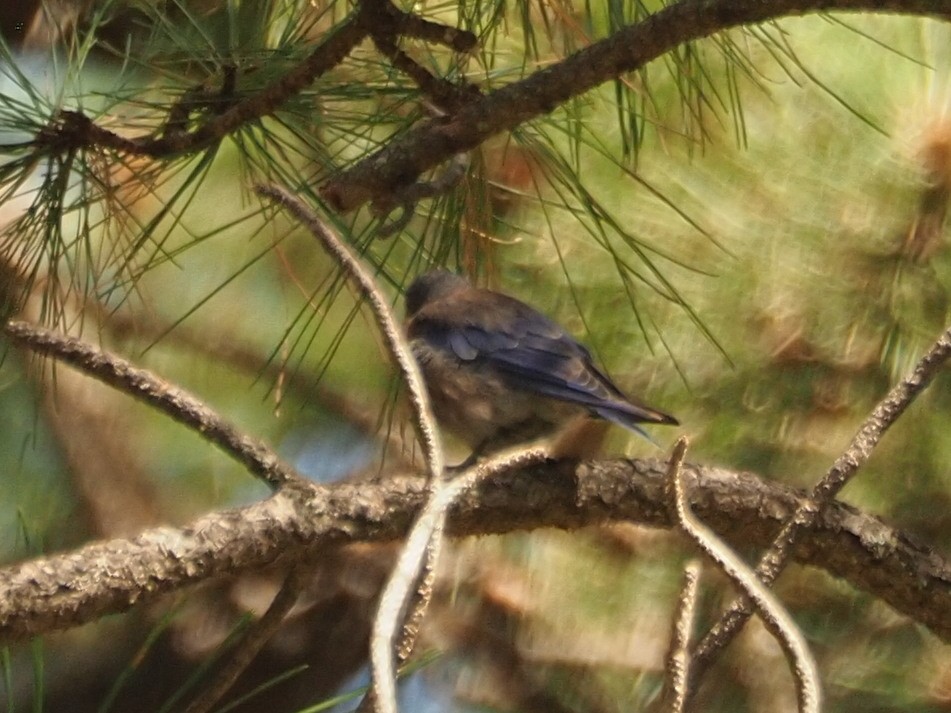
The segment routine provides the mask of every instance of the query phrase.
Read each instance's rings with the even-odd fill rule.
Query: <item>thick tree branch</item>
[[[951,18],[951,0],[680,0],[645,19],[581,50],[562,61],[468,103],[452,115],[423,122],[328,181],[321,189],[322,196],[338,211],[349,212],[369,201],[386,201],[393,194],[416,181],[421,174],[462,152],[470,151],[494,135],[508,131],[529,120],[545,115],[566,101],[624,73],[633,71],[680,45],[740,25],[760,23],[785,17],[823,11],[881,11]]]
[[[182,528],[156,528],[134,538],[90,544],[74,552],[47,557],[0,570],[0,639],[7,641],[73,627],[214,577],[255,570],[281,559],[319,558],[325,548],[356,542],[393,541],[403,537],[426,498],[427,486],[420,477],[398,477],[381,484],[310,486],[305,490],[284,489],[265,501],[248,507],[207,515]],[[549,527],[570,529],[612,521],[632,521],[660,527],[670,527],[665,490],[665,463],[619,460],[581,463],[560,460],[482,480],[473,490],[463,493],[450,512],[447,533],[460,536]],[[814,528],[804,533],[794,550],[796,560],[819,567],[882,599],[951,643],[951,563],[876,519],[838,502],[823,508]],[[692,465],[684,473],[694,512],[730,543],[765,546],[802,501],[803,493],[744,474]]]

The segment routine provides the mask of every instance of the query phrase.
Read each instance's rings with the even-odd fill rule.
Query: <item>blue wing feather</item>
[[[514,388],[577,404],[608,420],[643,433],[636,422],[674,423],[670,416],[631,401],[594,365],[589,351],[555,323],[525,304],[497,293],[472,290],[467,294],[458,296],[449,304],[445,301],[426,306],[412,319],[410,330],[415,334],[424,334],[430,344],[452,353],[461,361],[481,363],[494,370]]]

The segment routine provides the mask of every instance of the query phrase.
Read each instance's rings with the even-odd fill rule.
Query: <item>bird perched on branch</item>
[[[615,423],[647,437],[640,423],[679,425],[674,417],[625,396],[615,384],[595,366],[590,353],[560,326],[520,300],[493,291],[473,287],[465,278],[444,270],[436,270],[418,277],[406,291],[407,335],[426,382],[436,418],[442,426],[474,449],[469,461],[496,450],[551,435],[579,415],[586,413]]]

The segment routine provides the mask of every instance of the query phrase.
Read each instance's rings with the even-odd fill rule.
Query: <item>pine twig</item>
[[[700,572],[700,563],[694,559],[685,567],[682,587],[672,622],[671,644],[666,660],[665,670],[666,674],[664,692],[662,699],[661,710],[665,713],[683,713],[687,700],[690,660],[690,636],[694,623]]]
[[[757,577],[754,571],[691,512],[681,472],[688,443],[686,437],[680,437],[669,460],[668,475],[673,509],[679,526],[717,566],[746,596],[770,633],[777,639],[786,656],[795,680],[800,713],[817,713],[822,709],[818,670],[804,637],[778,598]],[[688,686],[683,695],[690,691]]]
[[[341,265],[370,306],[391,355],[409,391],[416,432],[424,451],[430,490],[429,504],[441,503],[440,496],[444,491],[443,473],[445,460],[439,435],[429,398],[419,367],[387,301],[364,266],[343,242],[308,206],[284,189],[275,185],[256,185],[255,192],[286,207],[320,242],[323,248]],[[444,516],[419,524],[421,517],[413,531],[426,540],[418,546],[419,539],[411,536],[404,547],[401,562],[411,550],[414,569],[408,580],[416,583],[416,598],[410,590],[393,584],[398,577],[401,584],[407,573],[397,569],[384,590],[374,624],[374,633],[371,645],[371,663],[373,671],[372,695],[364,700],[375,702],[381,713],[396,713],[395,670],[393,659],[393,644],[398,619],[410,608],[403,626],[404,640],[401,650],[411,650],[420,621],[430,600],[432,580],[441,542]],[[396,592],[402,599],[395,605],[392,598]],[[397,618],[389,617],[390,612],[398,612]]]
[[[337,235],[303,202],[284,188],[273,184],[258,184],[253,188],[258,194],[275,202],[287,209],[312,234],[347,273],[371,308],[387,347],[409,391],[416,432],[423,449],[430,481],[434,483],[442,477],[445,461],[434,417],[422,375],[389,304],[364,266]]]
[[[96,146],[131,155],[155,158],[169,158],[196,152],[218,143],[231,133],[268,115],[340,63],[370,34],[380,32],[382,27],[395,28],[398,33],[445,45],[459,51],[469,51],[477,44],[477,38],[470,32],[432,22],[397,8],[387,0],[363,0],[351,14],[332,29],[307,57],[282,76],[252,96],[234,102],[191,131],[178,130],[186,124],[181,119],[188,110],[179,105],[171,109],[162,135],[149,134],[135,137],[127,137],[98,125],[81,111],[61,110],[47,126],[38,133],[30,145],[38,155],[61,152],[65,149],[90,148]]]
[[[767,587],[772,585],[790,560],[799,535],[814,525],[824,507],[835,499],[837,494],[869,459],[874,449],[889,428],[927,387],[951,357],[951,328],[948,328],[916,365],[910,374],[892,389],[870,414],[848,447],[785,523],[770,547],[762,556],[756,568],[756,575]],[[730,642],[750,616],[750,605],[741,597],[733,602],[717,623],[696,646],[692,676],[697,677],[704,671],[716,654]]]
[[[21,321],[8,321],[2,333],[14,343],[72,366],[86,374],[156,408],[176,421],[185,425],[238,461],[251,473],[265,482],[274,490],[291,483],[300,484],[306,482],[292,467],[284,463],[276,453],[265,444],[243,433],[199,399],[185,390],[170,384],[146,369],[136,367],[125,359],[92,346],[77,338],[63,335],[46,328]]]

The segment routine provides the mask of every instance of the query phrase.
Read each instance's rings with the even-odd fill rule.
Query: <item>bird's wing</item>
[[[424,334],[431,344],[452,353],[461,360],[486,364],[498,372],[514,388],[533,392],[588,408],[604,418],[632,428],[638,422],[670,423],[672,419],[667,415],[631,401],[593,364],[590,353],[554,322],[523,303],[500,294],[474,290],[470,299],[455,299],[450,304],[435,303],[420,311],[410,324],[410,333]]]
[[[517,348],[495,350],[488,358],[499,371],[510,376],[511,380],[520,386],[550,397],[574,403],[589,408],[601,417],[638,430],[635,424],[639,422],[667,423],[673,421],[668,415],[635,402],[621,392],[592,362],[588,351],[566,334],[557,339],[529,332],[520,339]]]

